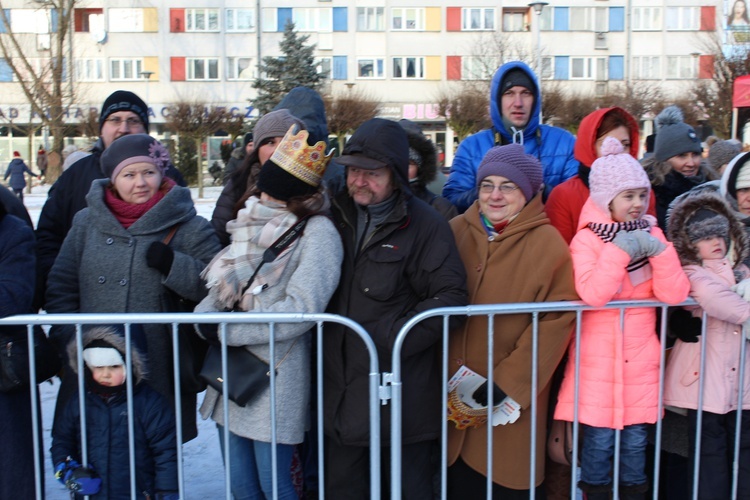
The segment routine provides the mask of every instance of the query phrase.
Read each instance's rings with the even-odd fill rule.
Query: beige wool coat
[[[453,219],[451,225],[467,275],[467,285],[471,304],[516,303],[576,300],[572,263],[568,247],[557,230],[551,225],[543,209],[541,195],[536,195],[502,233],[491,238],[481,223],[477,201],[464,214]],[[494,325],[494,371],[491,377],[502,390],[522,406],[521,416],[515,423],[493,427],[493,481],[507,488],[527,490],[530,486],[531,387],[532,318],[530,314],[496,315]],[[567,347],[575,318],[573,312],[555,312],[539,315],[539,366],[537,408],[536,486],[543,482],[549,382]],[[449,376],[464,364],[479,374],[486,376],[487,358],[487,316],[468,317],[463,329],[452,332],[449,349]],[[449,422],[448,441],[448,460],[451,465],[460,457],[469,467],[487,476],[486,446],[487,426],[459,430]]]

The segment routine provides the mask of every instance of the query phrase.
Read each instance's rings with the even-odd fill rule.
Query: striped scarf
[[[648,233],[655,222],[652,216],[647,215],[639,219],[633,221],[605,223],[596,223],[592,222],[588,223],[586,227],[590,229],[604,242],[611,242],[620,231],[625,231],[646,230]],[[630,261],[626,269],[634,286],[645,281],[651,277],[651,272],[648,257]]]

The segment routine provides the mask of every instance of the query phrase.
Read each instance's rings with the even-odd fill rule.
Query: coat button
[[[369,288],[364,288],[364,290],[362,290],[366,293],[367,293],[369,292]]]
[[[110,237],[111,238],[107,238],[106,243],[108,245],[112,245],[114,243],[114,239]]]
[[[128,242],[128,246],[131,247],[134,245],[134,240],[132,239],[131,238]]]
[[[99,276],[98,279],[98,283],[100,284],[104,284],[106,282],[106,278],[103,276]]]
[[[482,265],[480,264],[478,265],[477,265],[475,269],[477,273],[478,272],[481,272],[482,268]]]
[[[127,279],[124,279],[124,278],[119,281],[119,285],[124,286],[127,284]]]

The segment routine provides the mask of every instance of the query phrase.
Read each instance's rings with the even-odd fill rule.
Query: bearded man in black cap
[[[101,170],[100,157],[104,150],[120,137],[127,135],[148,133],[149,127],[148,107],[142,99],[130,91],[118,90],[113,93],[104,101],[99,118],[100,137],[91,149],[91,155],[84,157],[72,165],[62,174],[48,192],[48,198],[41,212],[36,231],[37,247],[37,297],[35,301],[35,308],[43,306],[42,302],[45,291],[47,276],[72,225],[73,218],[76,213],[87,206],[85,198],[94,180],[109,177]],[[185,186],[185,182],[181,174],[170,163],[165,173],[181,186]]]
[[[541,91],[536,75],[524,62],[512,61],[501,66],[495,73],[491,81],[490,108],[491,128],[482,130],[462,140],[455,156],[449,177],[443,189],[443,196],[455,205],[461,214],[477,199],[476,172],[481,161],[489,149],[495,146],[515,143],[523,145],[526,153],[536,157],[543,167],[544,195],[545,199],[553,187],[578,173],[579,164],[573,154],[575,138],[565,130],[540,123]]]
[[[339,285],[327,311],[349,317],[365,328],[377,346],[380,370],[389,371],[395,339],[401,327],[414,315],[433,308],[466,305],[468,300],[465,271],[447,221],[435,210],[410,193],[408,177],[409,147],[406,132],[397,122],[376,118],[362,124],[347,142],[338,162],[346,167],[346,188],[334,197],[331,208],[333,219],[342,237],[344,257]],[[368,353],[363,342],[343,326],[331,324],[323,334],[326,498],[360,499],[369,497],[369,458]],[[440,407],[442,390],[438,358],[442,333],[442,318],[433,318],[416,324],[407,337],[402,348],[403,411],[402,484],[404,498],[432,500],[434,469],[431,459],[436,448],[445,411]],[[387,482],[390,427],[389,405],[381,407],[383,478]],[[460,318],[452,317],[451,327],[459,326]]]

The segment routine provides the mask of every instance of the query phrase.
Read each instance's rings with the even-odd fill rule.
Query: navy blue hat
[[[104,101],[99,118],[99,129],[101,130],[106,119],[113,113],[123,111],[129,111],[134,113],[139,116],[144,125],[146,131],[148,132],[149,128],[149,124],[148,107],[142,99],[132,92],[123,90],[118,90],[113,93]]]

